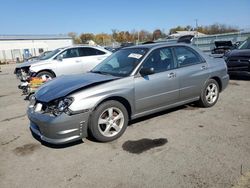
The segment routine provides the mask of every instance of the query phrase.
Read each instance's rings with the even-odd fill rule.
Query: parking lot
[[[213,108],[198,108],[191,104],[145,117],[131,122],[124,135],[117,140],[109,143],[99,143],[86,139],[80,142],[60,147],[42,144],[31,135],[26,110],[28,103],[17,88],[18,82],[13,73],[15,65],[1,65],[0,80],[0,187],[102,187],[116,188],[129,187],[233,187],[250,187],[250,95],[250,82],[246,80],[235,79],[230,81],[229,85],[225,91],[221,93],[218,103]]]

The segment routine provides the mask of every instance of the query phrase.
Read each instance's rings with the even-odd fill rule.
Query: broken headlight
[[[53,107],[52,113],[55,115],[59,115],[64,112],[67,113],[69,112],[68,108],[73,102],[73,98],[71,97],[65,97],[67,98],[63,98],[55,101],[55,105]]]

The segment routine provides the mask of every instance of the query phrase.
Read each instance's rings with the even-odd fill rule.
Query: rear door
[[[60,58],[57,60],[55,60],[55,65],[56,65],[53,69],[57,76],[71,74],[77,74],[81,73],[82,68],[83,69],[80,63],[81,63],[81,58],[80,60],[78,48],[70,48],[63,51],[63,52],[59,54]]]
[[[79,53],[82,67],[81,71],[84,72],[90,71],[93,68],[103,60],[109,56],[111,54],[106,52],[92,47],[80,47],[79,49]]]
[[[150,75],[144,75],[146,76],[140,75],[135,77],[135,103],[136,113],[138,114],[160,108],[177,102],[179,97],[179,79],[176,73],[176,66],[174,61],[172,52],[171,48],[160,48],[162,49],[157,49],[151,52],[142,65],[142,68],[154,68],[154,73]]]
[[[200,96],[200,94],[204,84],[209,77],[209,68],[207,62],[193,49],[189,47],[185,46],[176,46],[175,48],[174,46],[175,58],[176,59],[178,66],[178,74],[180,89],[180,100],[182,101],[194,98],[195,97]]]

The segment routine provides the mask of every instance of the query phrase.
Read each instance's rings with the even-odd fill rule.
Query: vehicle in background
[[[214,42],[215,48],[212,49],[211,53],[214,54],[223,54],[223,55],[227,52],[233,49],[234,47],[232,43],[232,41],[216,41]]]
[[[250,36],[249,38],[239,45],[237,49],[232,50],[225,54],[224,58],[227,64],[228,70],[229,75],[250,76]]]
[[[31,77],[36,77],[41,78],[44,80],[50,80],[57,76],[64,75],[85,73],[85,72],[89,71],[103,60],[112,54],[111,52],[100,47],[86,46],[70,46],[72,47],[60,48],[48,53],[42,57],[35,61],[27,62],[22,63],[17,65],[14,72],[21,81],[19,88],[23,90],[23,94],[29,95],[29,82]]]
[[[103,142],[111,141],[120,137],[125,131],[130,120],[164,110],[189,103],[198,101],[201,106],[208,107],[214,106],[219,97],[219,93],[228,85],[229,78],[224,58],[216,59],[208,56],[193,46],[181,43],[172,44],[166,43],[154,43],[156,44],[141,45],[124,48],[116,52],[106,59],[92,70],[85,74],[70,76],[63,76],[46,83],[40,87],[30,102],[27,113],[30,120],[30,128],[33,133],[41,138],[41,140],[55,144],[62,144],[78,140],[86,137],[88,133],[98,141]]]

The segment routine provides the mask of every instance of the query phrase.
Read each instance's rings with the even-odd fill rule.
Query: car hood
[[[214,43],[217,48],[220,47],[232,47],[233,46],[231,41],[215,41]]]
[[[233,50],[226,54],[227,57],[238,56],[250,56],[250,49],[244,49],[240,50],[234,49],[236,50]]]
[[[27,61],[23,63],[17,64],[16,68],[18,68],[29,67],[29,66],[41,63],[45,62],[45,60],[35,60],[33,61]]]
[[[36,92],[35,96],[38,101],[47,102],[66,96],[73,92],[78,90],[81,89],[89,87],[106,82],[114,80],[120,78],[114,76],[108,75],[104,75],[90,72],[88,73],[77,75],[67,75],[58,77],[50,81],[49,81],[39,88],[40,89]]]

